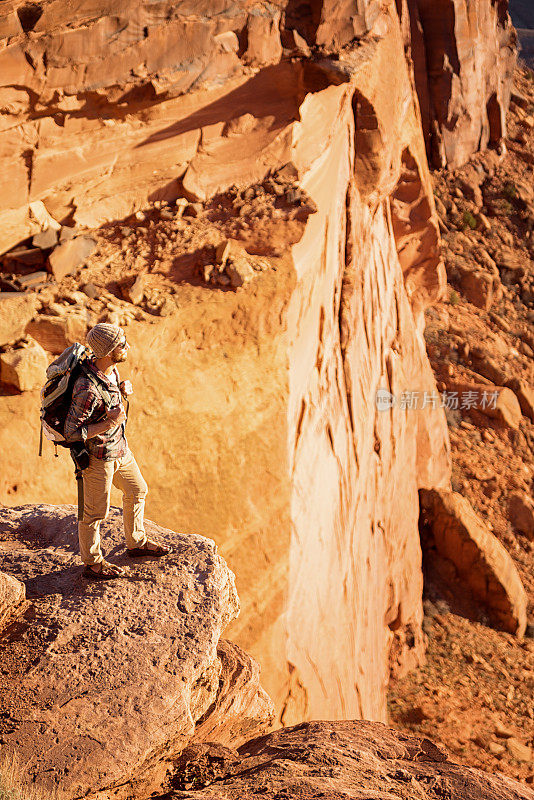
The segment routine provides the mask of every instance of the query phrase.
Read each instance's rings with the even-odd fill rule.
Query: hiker
[[[124,431],[126,418],[123,402],[133,391],[130,381],[121,382],[116,365],[127,359],[129,347],[122,327],[100,322],[88,332],[86,341],[94,356],[87,361],[87,367],[98,379],[96,383],[83,374],[75,380],[72,395],[72,402],[65,421],[64,434],[66,441],[71,442],[82,440],[89,455],[89,465],[83,472],[83,486],[84,494],[83,517],[78,523],[79,542],[81,558],[85,565],[83,576],[89,579],[100,580],[116,578],[127,573],[124,569],[105,560],[100,547],[100,525],[109,513],[111,487],[112,483],[123,492],[123,518],[127,552],[130,557],[164,556],[172,550],[147,537],[144,528],[144,506],[148,487],[128,446]],[[108,408],[98,390],[99,382],[110,401]]]

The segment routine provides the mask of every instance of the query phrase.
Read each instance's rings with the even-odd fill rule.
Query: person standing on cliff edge
[[[126,415],[122,401],[133,392],[130,381],[120,381],[117,365],[127,359],[129,347],[122,327],[100,322],[88,332],[86,341],[93,354],[86,366],[96,377],[111,400],[108,408],[96,385],[84,374],[77,378],[73,387],[72,402],[65,421],[64,436],[67,441],[83,441],[90,458],[89,465],[83,472],[84,504],[83,518],[78,524],[80,554],[85,567],[82,575],[87,579],[100,580],[116,578],[127,573],[124,569],[105,560],[101,551],[100,526],[109,513],[111,487],[112,483],[123,492],[123,520],[128,556],[133,557],[167,555],[171,550],[147,537],[144,528],[144,506],[148,487],[128,446],[125,434]]]

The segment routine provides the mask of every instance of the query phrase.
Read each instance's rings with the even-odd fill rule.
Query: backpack
[[[110,404],[111,400],[109,392],[88,368],[89,352],[85,346],[76,342],[63,351],[60,356],[50,364],[46,371],[46,382],[41,391],[41,435],[39,455],[42,454],[42,435],[55,444],[72,449],[80,446],[79,442],[66,442],[63,432],[66,418],[72,402],[72,394],[74,385],[78,377],[83,374],[95,385],[106,406]]]
[[[83,374],[95,385],[107,409],[112,401],[108,391],[88,367],[89,351],[84,345],[76,342],[65,350],[46,370],[46,382],[41,391],[41,424],[39,453],[41,457],[43,436],[54,443],[57,452],[58,445],[69,449],[71,457],[74,462],[78,493],[78,521],[83,519],[84,497],[82,471],[89,466],[89,455],[83,441],[66,442],[63,434],[66,418],[71,405],[74,385],[78,377]]]

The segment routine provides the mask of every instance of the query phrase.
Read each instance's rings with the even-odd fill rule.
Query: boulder
[[[439,554],[453,563],[458,573],[486,608],[494,624],[498,627],[522,637],[526,628],[527,596],[512,558],[500,542],[488,529],[467,500],[458,493],[444,490],[422,490],[421,501]]]
[[[464,197],[471,201],[480,209],[483,205],[483,199],[481,189],[481,185],[483,180],[483,176],[479,175],[474,168],[464,170],[462,176],[459,180],[459,185]]]
[[[53,274],[57,281],[61,281],[65,276],[75,271],[94,251],[96,247],[96,241],[92,238],[88,236],[79,236],[63,242],[56,247],[49,257],[50,267]]]
[[[494,384],[500,385],[504,385],[507,379],[507,373],[501,368],[496,359],[491,356],[486,349],[480,348],[473,348],[471,352],[471,356],[473,364],[473,368],[481,375],[486,378]]]
[[[32,231],[35,233],[50,230],[59,231],[61,227],[60,223],[51,215],[43,202],[39,200],[30,203],[29,206],[30,218],[33,226],[37,227],[38,231]]]
[[[506,382],[506,386],[513,391],[517,398],[523,414],[533,422],[534,422],[534,388],[524,379],[515,377]]]
[[[467,402],[467,398],[473,398],[472,407],[487,416],[498,421],[508,427],[517,430],[522,418],[520,405],[513,391],[507,387],[497,386],[492,384],[451,382],[448,387],[458,392],[461,400]]]
[[[35,315],[40,304],[37,297],[21,292],[0,292],[0,347],[13,343],[23,336],[28,323]]]
[[[165,558],[131,562],[126,556],[120,510],[112,509],[103,533],[103,545],[114,563],[128,566],[128,577],[103,585],[83,580],[77,552],[76,509],[71,506],[22,506],[0,509],[0,539],[9,541],[0,545],[0,556],[5,569],[24,583],[32,606],[17,637],[17,665],[4,649],[0,655],[0,679],[5,715],[0,720],[0,734],[5,748],[15,747],[30,781],[36,780],[41,787],[61,789],[68,798],[111,789],[115,798],[131,796],[131,783],[135,782],[137,796],[147,796],[170,760],[198,733],[195,724],[202,722],[212,741],[228,741],[227,721],[237,742],[263,731],[272,720],[272,705],[258,683],[258,667],[237,648],[222,644],[222,658],[216,653],[222,630],[240,611],[233,576],[212,541],[196,535],[178,534],[146,521],[147,533],[173,546],[173,552]],[[23,695],[16,677],[24,663],[32,666],[25,674]],[[245,736],[239,734],[242,719]]]
[[[482,270],[475,269],[462,271],[460,282],[462,291],[466,298],[474,305],[486,311],[490,309],[495,300],[499,297],[502,290],[500,280],[498,277],[489,274]]]
[[[517,430],[521,421],[521,410],[517,399],[514,393],[509,389],[505,387],[494,387],[498,394],[495,407],[490,403],[483,409],[483,413],[490,417],[498,420],[508,427]]]
[[[530,540],[534,540],[534,502],[525,494],[516,492],[510,495],[508,502],[508,518],[514,528],[526,535]]]
[[[172,787],[179,790],[174,796],[187,800],[244,800],[250,798],[305,800],[312,798],[356,800],[443,800],[534,800],[534,792],[523,784],[501,775],[494,775],[450,761],[447,752],[426,738],[406,734],[377,723],[365,721],[315,721],[279,730],[251,741],[234,752],[217,747],[206,746],[200,751],[193,748],[184,751],[171,782]],[[185,786],[194,776],[194,790],[184,791]],[[526,747],[521,756],[526,756]]]
[[[203,742],[216,741],[228,747],[237,747],[256,733],[258,729],[258,721],[265,720],[266,724],[273,721],[273,706],[269,697],[260,686],[260,668],[256,661],[234,643],[221,639],[216,650],[221,666],[219,678],[219,690],[209,711],[196,726],[191,742]]]
[[[13,386],[20,391],[28,391],[39,388],[45,383],[45,374],[49,361],[48,357],[44,349],[35,341],[30,341],[22,347],[0,354],[0,380],[4,383]]]
[[[529,747],[514,737],[510,737],[506,743],[507,748],[511,755],[516,761],[523,762],[531,762],[534,758],[533,750]]]
[[[124,298],[133,304],[138,305],[143,300],[147,278],[147,274],[143,273],[136,277],[132,283],[126,284],[121,287],[121,291]]]
[[[77,341],[84,343],[87,329],[87,318],[85,314],[66,310],[65,314],[58,316],[50,314],[40,314],[26,326],[26,333],[35,339],[44,349],[53,354],[59,354],[71,344]]]
[[[249,255],[245,249],[236,240],[228,240],[218,245],[216,253],[216,258],[221,272],[225,271],[229,278],[232,287],[236,288],[248,282],[255,277],[255,271],[252,265],[255,259]]]
[[[58,232],[54,228],[50,227],[45,230],[33,236],[32,241],[33,246],[42,249],[48,249],[53,247],[57,244],[58,238]]]
[[[25,598],[25,585],[13,577],[3,572],[0,572],[0,631],[10,621],[20,608]]]
[[[249,14],[247,22],[246,34],[247,48],[245,55],[246,62],[254,66],[272,64],[278,62],[282,53],[282,47],[280,39],[280,11],[271,6],[263,9],[261,14]]]

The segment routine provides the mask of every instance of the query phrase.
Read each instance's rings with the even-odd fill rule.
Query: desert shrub
[[[449,303],[454,306],[458,304],[459,300],[459,296],[457,292],[455,290],[451,290],[449,294]]]
[[[476,217],[468,210],[466,210],[463,215],[463,225],[464,229],[469,228],[472,230],[476,230],[478,222]]]
[[[506,182],[503,189],[503,193],[506,198],[511,201],[517,198],[517,190],[514,184],[510,182]]]
[[[508,200],[504,200],[503,199],[500,205],[502,214],[509,216],[513,213],[514,209],[513,205]]]
[[[60,795],[55,791],[45,790],[28,783],[24,775],[18,759],[14,753],[4,758],[0,765],[0,800],[60,800]]]

